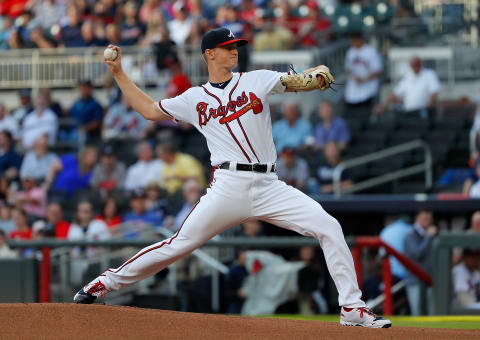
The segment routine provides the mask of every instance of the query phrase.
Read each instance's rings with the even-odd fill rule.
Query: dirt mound
[[[275,319],[270,319],[204,314],[185,313],[137,308],[97,305],[51,304],[0,304],[0,339],[5,340],[34,340],[53,339],[70,340],[85,339],[89,340],[150,339],[229,339],[254,339],[258,340],[281,339],[342,339],[400,339],[404,340],[419,339],[480,339],[479,331],[464,330],[430,329],[395,327],[388,329],[366,329],[359,327],[342,327],[337,324],[330,323]]]

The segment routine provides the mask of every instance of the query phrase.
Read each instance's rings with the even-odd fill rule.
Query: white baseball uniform
[[[145,248],[118,268],[108,270],[90,283],[101,281],[108,291],[119,289],[155,274],[180,258],[188,254],[222,231],[250,219],[261,220],[318,239],[325,255],[327,265],[339,293],[339,305],[349,307],[365,307],[357,282],[352,256],[344,238],[340,224],[315,201],[303,193],[279,180],[276,174],[270,170],[276,160],[268,98],[269,94],[282,93],[286,90],[280,80],[282,73],[265,70],[259,70],[241,74],[233,72],[233,78],[224,89],[217,88],[208,83],[188,90],[175,98],[161,100],[158,104],[159,108],[174,119],[191,123],[205,136],[211,156],[211,162],[214,167],[226,161],[230,162],[230,169],[216,169],[210,186],[187,217],[175,235],[168,239]],[[260,163],[269,165],[266,173],[236,170],[236,163]]]

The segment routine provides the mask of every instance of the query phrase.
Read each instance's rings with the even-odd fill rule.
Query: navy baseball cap
[[[202,53],[204,53],[206,49],[212,49],[234,43],[237,43],[237,46],[242,46],[248,44],[248,41],[245,39],[237,39],[234,35],[231,30],[224,28],[216,28],[218,29],[211,30],[204,35],[202,39],[201,46]]]

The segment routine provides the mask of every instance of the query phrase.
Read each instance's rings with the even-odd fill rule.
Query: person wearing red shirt
[[[120,225],[122,221],[122,217],[118,213],[118,205],[116,200],[113,196],[106,199],[106,200],[102,208],[101,214],[99,214],[94,218],[105,222],[110,230],[114,229]]]
[[[165,60],[165,65],[168,67],[172,74],[172,77],[168,86],[167,93],[167,97],[172,98],[177,96],[181,94],[190,88],[191,84],[188,78],[185,74],[182,69],[181,63],[176,55],[170,55]]]
[[[31,240],[33,237],[32,229],[28,226],[28,217],[25,211],[22,209],[16,208],[13,213],[13,217],[16,229],[11,232],[9,236],[10,239],[25,240]]]
[[[27,3],[30,1],[26,0],[2,0],[4,1],[0,1],[0,15],[4,16],[4,15],[8,16],[13,19],[18,17],[19,16],[23,13]]]
[[[320,10],[315,2],[308,1],[306,4],[309,10],[309,13],[306,19],[301,22],[296,33],[298,43],[303,47],[320,46],[329,39],[331,25],[330,21],[326,18],[321,16]]]
[[[55,202],[53,202],[48,205],[46,215],[47,222],[53,227],[55,234],[56,239],[66,239],[70,227],[70,223],[64,220],[63,219],[63,212],[62,208],[60,204]]]

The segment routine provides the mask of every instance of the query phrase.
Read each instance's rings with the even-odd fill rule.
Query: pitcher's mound
[[[410,340],[415,339],[480,339],[479,333],[471,330],[431,329],[396,327],[385,329],[366,329],[359,327],[343,327],[333,323],[229,316],[221,315],[187,313],[125,307],[96,305],[52,304],[0,304],[0,339],[5,340],[21,340],[25,339],[44,340],[113,340],[196,339],[246,340],[309,339],[342,339],[379,339],[383,340],[392,339]]]

